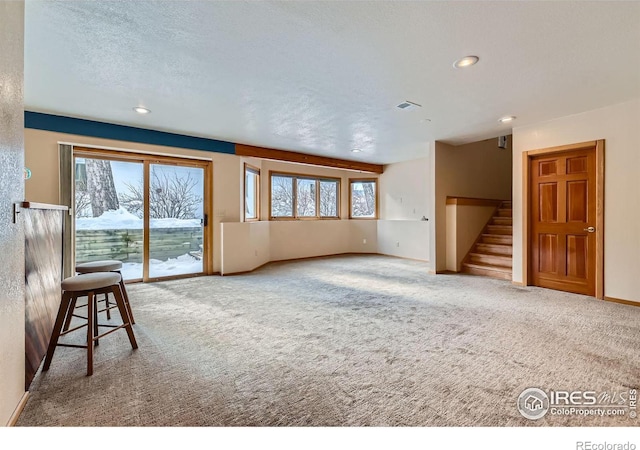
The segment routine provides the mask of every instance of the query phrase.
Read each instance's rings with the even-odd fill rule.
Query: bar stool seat
[[[117,260],[102,260],[100,261],[96,261],[84,263],[76,265],[76,272],[79,273],[108,272],[114,272],[122,270],[122,262]]]
[[[75,276],[67,278],[61,282],[61,288],[65,291],[75,291],[73,292],[104,288],[113,284],[119,284],[121,278],[117,273],[109,272],[98,272],[89,274],[85,276]]]
[[[131,320],[126,307],[120,285],[122,278],[120,274],[115,272],[97,272],[66,278],[61,285],[63,290],[62,299],[54,326],[43,369],[45,371],[49,369],[56,347],[61,346],[87,349],[87,375],[93,375],[93,353],[94,345],[99,345],[99,339],[123,327],[127,332],[130,343],[133,349],[138,348],[131,324]],[[112,293],[123,321],[122,325],[99,324],[97,318],[98,311],[97,306],[97,294]],[[66,326],[73,314],[77,299],[84,296],[88,298],[86,323],[68,330]],[[67,344],[58,342],[60,337],[84,327],[87,326],[87,336],[86,345]],[[113,329],[99,335],[99,327],[108,327]]]
[[[75,269],[78,274],[86,274],[98,272],[115,272],[121,274],[122,262],[118,260],[101,260],[78,264]],[[125,304],[127,308],[132,324],[135,324],[135,320],[133,314],[130,304],[128,294],[126,290],[125,284],[123,279],[121,279],[120,284],[124,298]],[[107,318],[110,319],[109,299],[105,296]]]

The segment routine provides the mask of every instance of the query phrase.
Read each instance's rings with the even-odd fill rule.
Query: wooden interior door
[[[534,156],[529,161],[530,197],[530,240],[531,258],[529,266],[532,283],[537,286],[590,295],[595,295],[596,291],[597,201],[596,176],[597,171],[596,148],[588,148],[572,151]]]

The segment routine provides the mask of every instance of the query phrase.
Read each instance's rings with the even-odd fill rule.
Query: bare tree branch
[[[199,182],[189,174],[181,177],[175,172],[170,175],[164,172],[154,171],[151,178],[149,213],[151,218],[166,218],[189,219],[195,218],[199,207],[202,203],[202,197],[197,195],[194,191]],[[144,198],[144,189],[141,181],[136,184],[125,183],[128,192],[120,194],[120,202],[128,211],[141,218],[143,214]]]

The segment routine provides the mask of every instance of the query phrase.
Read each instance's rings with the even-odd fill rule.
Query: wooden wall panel
[[[581,235],[567,235],[567,276],[583,279],[587,279],[587,259],[588,241],[587,236]]]
[[[540,192],[539,197],[539,222],[557,222],[558,216],[558,202],[557,183],[544,183],[539,185]]]
[[[24,220],[25,240],[25,390],[28,388],[46,352],[61,298],[61,287],[63,252],[62,242],[63,232],[63,220],[68,211],[59,209],[38,209],[28,208],[21,211]]]
[[[555,160],[551,160],[553,161],[540,161],[539,164],[539,176],[544,177],[542,176],[547,176],[558,173],[557,172],[557,165]]]
[[[588,183],[585,179],[578,181],[571,181],[567,182],[567,197],[566,201],[567,213],[567,222],[577,222],[586,223],[588,220],[587,195]]]
[[[538,257],[539,264],[539,272],[544,273],[557,273],[558,247],[558,236],[553,234],[539,234],[539,259]]]
[[[567,161],[567,166],[566,173],[568,174],[587,173],[587,157],[581,156],[582,157],[570,158]]]

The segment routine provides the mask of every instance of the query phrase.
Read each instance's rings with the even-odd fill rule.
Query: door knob
[[[589,227],[584,229],[583,231],[587,231],[587,232],[591,233],[595,232],[595,227],[591,226]]]

